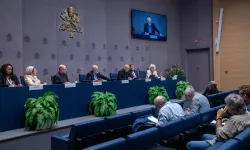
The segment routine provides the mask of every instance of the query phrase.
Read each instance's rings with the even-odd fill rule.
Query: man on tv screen
[[[151,17],[147,17],[146,20],[147,18],[147,23],[144,24],[144,28],[142,30],[142,34],[149,35],[154,35],[163,36],[157,28],[153,22],[152,24],[152,20]]]

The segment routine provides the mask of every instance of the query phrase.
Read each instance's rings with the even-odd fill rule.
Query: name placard
[[[151,82],[151,79],[145,79],[145,82]]]
[[[70,84],[65,84],[65,88],[75,88],[76,87],[76,83],[68,83]]]
[[[172,78],[172,80],[177,80],[178,76],[179,75],[174,75]]]
[[[93,82],[93,86],[98,86],[102,85],[102,82]]]
[[[129,80],[122,80],[121,83],[124,84],[128,84],[129,82]]]
[[[161,77],[161,81],[165,81],[166,79],[167,78]]]
[[[31,91],[38,90],[43,90],[43,85],[38,85],[40,86],[29,86],[29,90]]]

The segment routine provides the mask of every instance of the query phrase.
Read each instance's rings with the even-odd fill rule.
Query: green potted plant
[[[171,68],[166,71],[166,76],[167,78],[171,78],[175,76],[176,75],[179,77],[185,77],[185,73],[183,68],[177,64],[174,64]]]
[[[33,98],[28,98],[24,106],[25,106],[26,110],[25,119],[25,125],[27,129],[32,130],[41,130],[51,128],[58,123],[59,119],[59,109],[58,104],[56,101],[57,97],[54,92],[47,92],[37,99]]]
[[[185,91],[188,86],[190,86],[189,82],[181,81],[180,80],[177,84],[175,92],[177,98],[180,99],[185,99],[184,91]]]
[[[92,99],[89,106],[89,111],[97,117],[108,116],[115,115],[116,113],[117,107],[116,100],[116,96],[114,94],[107,92],[94,92],[92,96]]]
[[[148,97],[149,95],[148,100],[150,104],[154,104],[154,99],[158,96],[163,96],[167,98],[168,100],[169,98],[168,93],[167,93],[165,88],[164,87],[154,86],[152,88],[151,86],[148,92]]]

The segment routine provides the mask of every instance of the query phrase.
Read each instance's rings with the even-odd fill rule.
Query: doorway
[[[210,65],[209,56],[209,48],[204,48],[200,49],[187,49],[187,81],[193,86],[196,91],[203,92],[207,86],[210,78],[209,63]]]

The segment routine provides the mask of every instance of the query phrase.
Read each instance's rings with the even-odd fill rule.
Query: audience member
[[[153,64],[152,63],[149,67],[149,70],[147,70],[147,74],[146,77],[149,78],[158,78],[159,77],[156,70],[156,66]]]
[[[218,88],[217,90],[217,85],[215,81],[210,81],[208,85],[208,86],[203,94],[205,96],[206,96],[219,93]]]
[[[125,67],[118,72],[118,76],[117,79],[120,80],[132,80],[131,74],[129,73],[129,69],[130,69],[128,64],[127,64],[123,66]]]
[[[199,149],[200,150],[204,150],[208,148],[212,145],[215,144],[217,139],[222,140],[227,140],[234,137],[235,136],[244,130],[250,127],[250,113],[246,110],[246,106],[242,97],[236,94],[229,94],[225,99],[226,107],[218,110],[216,120],[216,135],[211,135],[207,134],[203,135],[202,141],[193,141],[189,142],[186,146],[187,150],[195,150]],[[222,121],[223,117],[227,114],[227,110],[232,116],[227,122],[226,121],[224,126],[222,126]]]
[[[54,83],[57,84],[69,84],[70,83],[68,77],[67,73],[67,69],[65,65],[61,64],[59,67],[58,73],[53,77]]]
[[[21,86],[23,85],[21,84],[20,83],[17,77],[14,73],[14,70],[12,65],[10,64],[5,64],[3,65],[2,66],[0,72],[1,72],[0,79],[0,84],[7,85],[10,87]]]
[[[33,66],[28,66],[26,69],[24,79],[25,83],[29,86],[37,86],[42,85],[40,80],[38,79],[36,75],[37,73],[36,68]]]
[[[245,103],[247,107],[248,112],[250,109],[250,85],[241,85],[243,86],[239,87],[239,93],[242,97],[243,98]]]
[[[86,80],[93,81],[105,80],[109,80],[109,78],[103,75],[99,72],[98,67],[97,65],[93,65],[92,68],[92,69],[87,75]]]
[[[157,109],[159,110],[158,119],[158,125],[161,125],[165,123],[179,118],[184,116],[183,110],[181,106],[179,104],[175,103],[173,103],[167,100],[166,97],[162,96],[157,96],[154,100],[154,104]]]
[[[139,77],[138,71],[135,71],[135,67],[134,64],[131,64],[129,65],[130,69],[129,71],[132,78],[133,79],[138,79]]]
[[[184,107],[185,112],[183,113],[186,115],[190,113],[200,113],[205,111],[205,110],[210,108],[210,105],[208,99],[203,95],[199,93],[195,92],[195,90],[191,87],[187,87],[185,91],[184,92],[186,100],[188,100],[189,101],[185,102]]]

